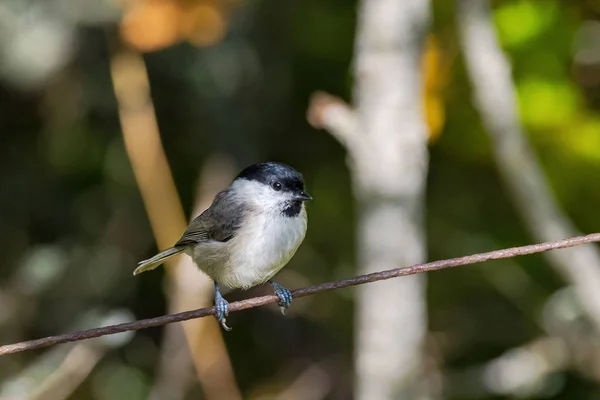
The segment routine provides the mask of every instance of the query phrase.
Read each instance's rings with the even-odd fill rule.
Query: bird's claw
[[[216,317],[223,329],[230,332],[232,328],[226,325],[226,317],[230,313],[228,308],[229,304],[227,300],[226,300],[218,293],[215,297]]]
[[[278,304],[281,311],[282,315],[285,315],[287,308],[291,305],[292,301],[292,295],[290,291],[284,287],[280,285],[275,282],[270,282],[274,289],[276,295],[278,296],[279,300]]]

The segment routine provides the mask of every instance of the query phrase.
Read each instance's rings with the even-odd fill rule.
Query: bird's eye
[[[282,188],[282,184],[279,182],[275,182],[272,184],[272,188],[276,191],[280,191]]]

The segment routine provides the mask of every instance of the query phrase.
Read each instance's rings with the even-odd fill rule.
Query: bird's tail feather
[[[180,253],[184,251],[184,248],[178,247],[174,247],[166,250],[158,254],[147,260],[142,261],[138,263],[138,267],[134,270],[133,275],[137,275],[143,272],[155,269],[157,267],[162,264],[165,260]]]

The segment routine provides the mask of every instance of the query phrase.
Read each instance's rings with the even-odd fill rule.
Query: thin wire
[[[600,242],[600,232],[587,235],[556,241],[499,250],[421,264],[414,265],[406,268],[398,268],[354,277],[338,281],[325,283],[291,291],[293,298],[299,298],[322,292],[415,274],[464,265],[479,263],[491,260],[509,258],[576,246],[589,243]],[[205,308],[125,323],[42,338],[34,340],[0,346],[0,355],[4,355],[51,346],[58,344],[88,339],[135,330],[144,329],[216,314],[214,306]],[[229,311],[233,312],[274,303],[280,299],[274,295],[268,295],[235,302],[229,304]]]

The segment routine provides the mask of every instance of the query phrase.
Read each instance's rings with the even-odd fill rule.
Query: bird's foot
[[[228,316],[229,310],[229,301],[225,300],[218,289],[218,287],[215,283],[215,297],[216,317],[223,329],[227,331],[231,331],[229,330],[233,329],[226,325],[226,316]]]
[[[270,281],[268,282],[272,285],[276,295],[278,296],[279,300],[278,304],[280,308],[282,314],[285,315],[286,310],[291,304],[293,298],[291,293],[289,290],[275,282]]]

